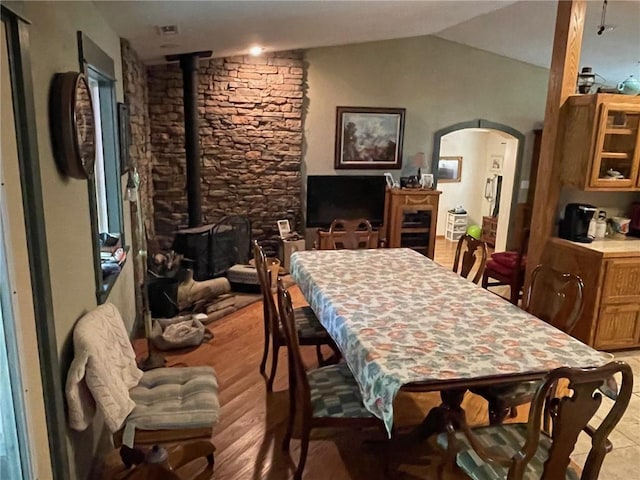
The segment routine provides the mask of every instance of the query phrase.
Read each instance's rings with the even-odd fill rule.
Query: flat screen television
[[[343,175],[339,176],[307,176],[307,204],[306,227],[328,228],[334,219],[343,219],[366,218],[375,228],[383,224],[386,180],[384,176],[360,176]]]

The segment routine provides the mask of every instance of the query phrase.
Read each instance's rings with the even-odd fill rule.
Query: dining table
[[[334,340],[358,383],[364,406],[382,421],[391,437],[394,416],[393,402],[400,389],[412,391],[439,391],[444,404],[430,412],[424,424],[428,434],[442,428],[443,412],[461,411],[460,405],[465,391],[472,387],[541,379],[552,370],[559,367],[597,367],[609,362],[613,356],[594,349],[512,304],[505,299],[475,284],[417,252],[407,248],[381,248],[381,249],[297,251],[291,257],[290,273],[319,320]]]

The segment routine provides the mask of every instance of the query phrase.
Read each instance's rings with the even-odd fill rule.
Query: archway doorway
[[[437,188],[442,191],[438,216],[438,235],[445,235],[447,211],[460,206],[467,212],[467,225],[476,224],[483,228],[483,237],[498,251],[512,247],[517,239],[514,231],[524,147],[524,135],[513,127],[481,119],[453,124],[434,133],[434,146],[432,160],[432,170]],[[449,166],[460,168],[456,175],[450,175]]]

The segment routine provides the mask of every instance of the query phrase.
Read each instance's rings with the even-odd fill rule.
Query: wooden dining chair
[[[530,229],[523,230],[517,250],[493,253],[487,263],[485,271],[482,278],[482,287],[506,286],[510,286],[510,293],[509,300],[516,306],[520,300],[525,278],[526,262],[526,255],[528,244]]]
[[[549,480],[570,479],[597,480],[605,455],[613,449],[608,438],[625,411],[631,398],[633,378],[631,368],[625,362],[615,361],[601,367],[584,369],[563,367],[552,371],[539,385],[534,396],[527,423],[517,423],[485,426],[471,429],[463,421],[457,432],[450,423],[446,428],[446,432],[437,437],[438,444],[446,450],[446,459],[441,474],[455,463],[465,474],[474,479],[506,479],[511,480],[534,479]],[[621,389],[616,401],[596,429],[588,424],[602,404],[602,396],[598,389],[604,380],[618,373],[622,376]],[[591,448],[581,474],[570,467],[570,457],[579,434],[583,431],[591,438]],[[555,387],[559,381],[568,381],[567,395],[560,397],[555,396]],[[550,414],[552,421],[550,432],[543,431],[541,425],[546,412]]]
[[[363,404],[358,385],[347,364],[343,362],[323,367],[306,372],[299,348],[299,338],[296,334],[296,323],[290,295],[279,279],[278,284],[278,300],[285,338],[289,349],[289,413],[286,431],[282,446],[285,451],[289,451],[290,442],[296,417],[300,416],[301,432],[300,456],[294,476],[295,480],[301,480],[307,457],[311,429],[321,427],[344,427],[359,428],[378,427],[384,429],[382,422],[366,409]]]
[[[329,241],[334,249],[354,249],[369,248],[373,234],[373,229],[369,221],[363,218],[353,219],[354,220],[334,219],[329,228]]]
[[[543,265],[538,265],[532,273],[531,280],[527,296],[528,301],[523,309],[570,335],[582,313],[584,304],[582,279],[575,274],[565,273]],[[489,418],[491,424],[500,424],[509,412],[514,418],[516,414],[515,407],[531,402],[539,382],[531,381],[504,385],[473,388],[472,392],[488,400]]]
[[[475,266],[477,269],[472,281],[477,284],[483,276],[486,266],[488,254],[486,242],[477,239],[467,234],[463,234],[460,238],[457,245],[453,266],[453,271],[468,279]]]
[[[262,248],[257,241],[254,241],[254,258],[263,300],[263,310],[265,339],[263,355],[260,365],[260,374],[266,374],[266,364],[271,344],[272,358],[271,368],[267,382],[267,390],[272,392],[277,367],[280,347],[286,345],[283,332],[280,326],[279,314],[276,306],[271,288],[270,276],[268,271],[266,257]],[[320,366],[325,363],[321,350],[321,345],[329,345],[334,352],[334,357],[339,358],[339,351],[326,330],[322,326],[310,307],[306,306],[294,310],[297,335],[301,345],[315,346],[318,360]]]

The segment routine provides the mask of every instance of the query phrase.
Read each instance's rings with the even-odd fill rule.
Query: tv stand
[[[334,247],[331,242],[331,238],[329,234],[328,230],[318,229],[317,228],[316,239],[314,247],[321,250],[333,249]],[[368,248],[378,248],[380,239],[379,231],[374,229],[370,239]],[[337,231],[332,234],[337,239],[344,236],[345,232]],[[363,232],[362,237],[363,241],[366,236],[366,232]]]
[[[386,235],[389,247],[395,248],[404,247],[413,249],[432,259],[434,255],[439,196],[442,192],[435,190],[412,188],[387,188],[386,192],[384,225],[386,229]]]

